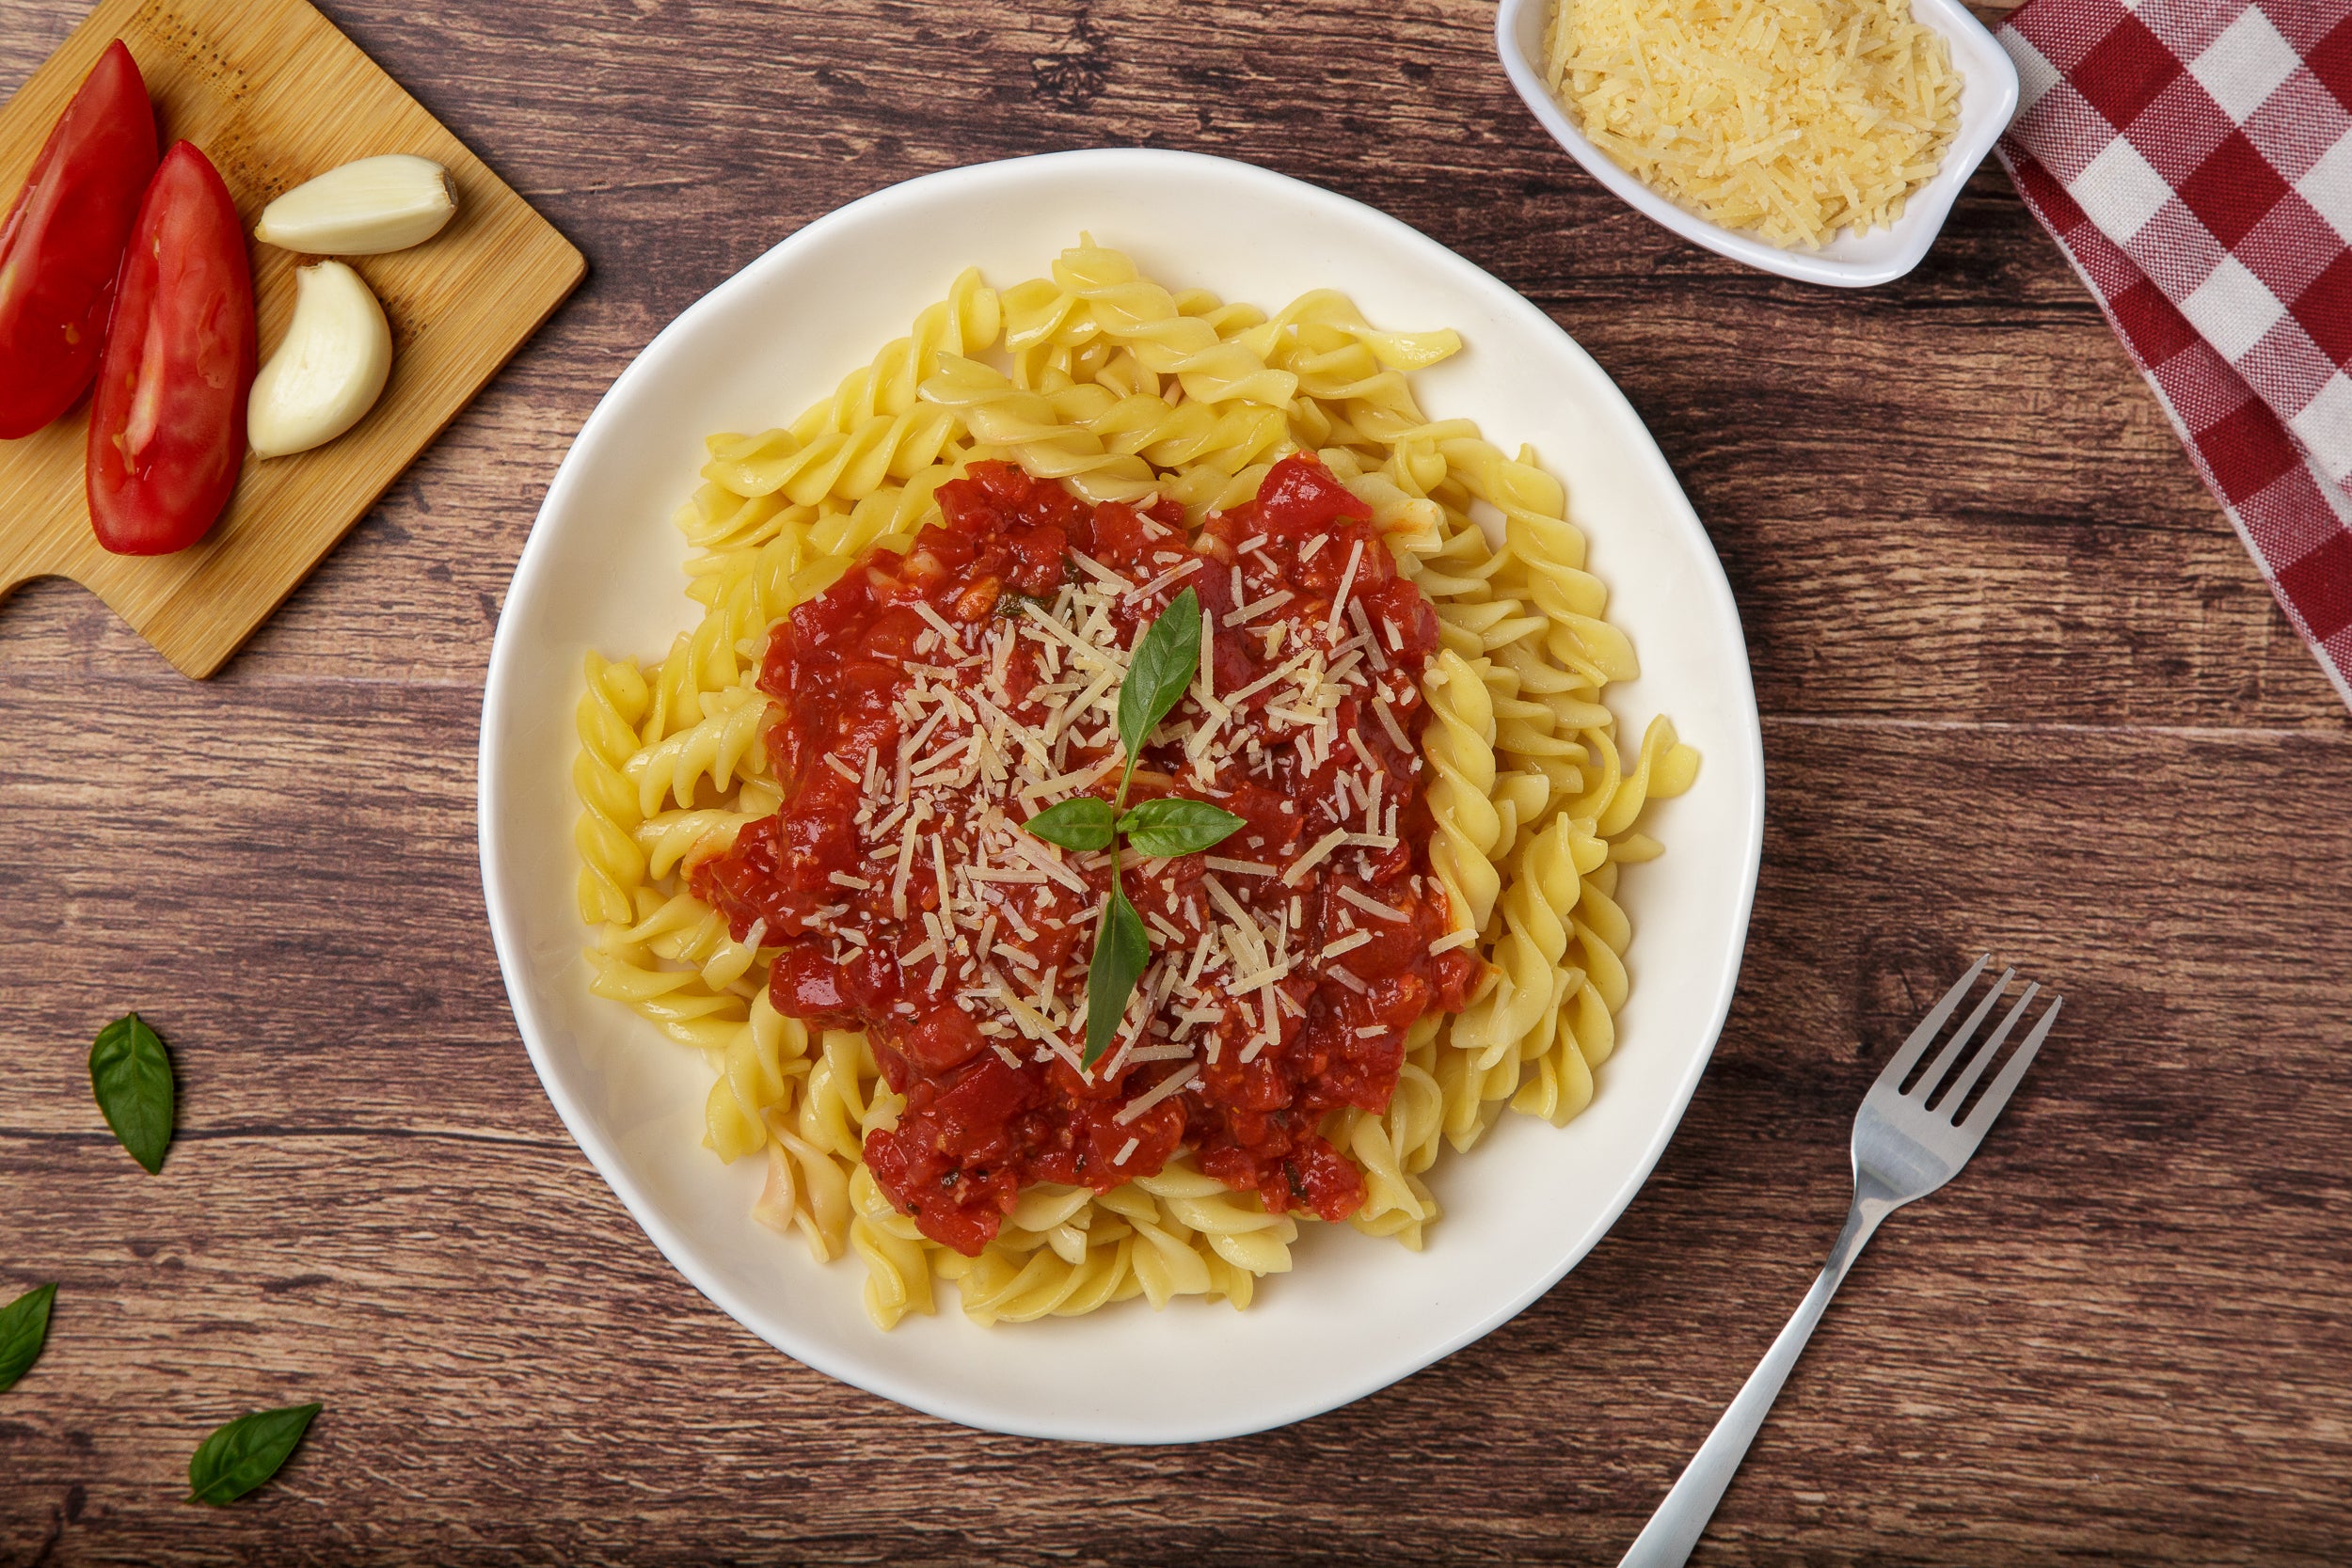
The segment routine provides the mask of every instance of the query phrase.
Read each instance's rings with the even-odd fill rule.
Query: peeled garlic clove
[[[265,208],[254,234],[262,242],[287,249],[323,255],[372,255],[399,250],[427,240],[444,227],[455,212],[454,188],[445,168],[432,160],[406,154],[389,154],[361,159],[337,167],[280,196]]]
[[[269,457],[305,451],[335,438],[355,424],[379,397],[389,376],[392,349],[389,325],[380,305],[358,274],[341,261],[324,261],[298,269],[296,303],[285,337],[252,384],[247,411],[247,439],[256,455]]]

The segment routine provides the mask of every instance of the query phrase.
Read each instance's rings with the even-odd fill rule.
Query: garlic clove
[[[379,397],[388,378],[393,351],[389,325],[380,305],[358,274],[341,261],[324,261],[297,269],[297,300],[284,338],[256,378],[248,399],[247,437],[254,453],[265,458],[306,451],[333,439],[356,424]]]
[[[445,167],[431,160],[408,154],[385,154],[344,164],[278,197],[266,207],[255,230],[256,239],[282,248],[320,255],[373,255],[403,249],[434,236],[455,213],[454,187]]]

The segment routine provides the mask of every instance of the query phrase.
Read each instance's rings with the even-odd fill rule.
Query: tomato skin
[[[1263,524],[1279,532],[1305,536],[1326,529],[1340,519],[1371,520],[1372,509],[1356,497],[1319,461],[1303,454],[1294,454],[1276,464],[1267,475],[1254,502]]]
[[[127,48],[119,39],[109,46],[60,117],[0,230],[0,438],[18,438],[34,433],[72,408],[96,372],[119,266],[144,192],[157,165],[155,119],[141,75]]]
[[[246,399],[259,365],[251,276],[242,226],[228,189],[210,160],[184,140],[167,150],[146,194],[124,261],[108,326],[89,429],[86,474],[90,516],[100,544],[116,554],[165,554],[192,545],[211,528],[234,489],[246,452]]]

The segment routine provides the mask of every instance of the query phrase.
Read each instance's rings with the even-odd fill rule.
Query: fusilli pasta
[[[1289,1270],[1299,1226],[1184,1161],[1104,1192],[1048,1185],[1023,1191],[997,1236],[971,1258],[929,1241],[883,1195],[861,1159],[866,1134],[897,1124],[899,1108],[863,1034],[812,1028],[771,1005],[756,930],[741,942],[684,886],[684,867],[725,847],[784,798],[763,741],[768,701],[755,684],[769,626],[875,547],[903,549],[933,511],[937,489],[982,458],[1009,461],[1100,501],[1170,496],[1198,518],[1250,498],[1275,461],[1311,451],[1374,511],[1400,566],[1438,609],[1443,643],[1424,680],[1432,866],[1450,901],[1454,937],[1489,961],[1464,1012],[1417,1023],[1386,1110],[1335,1112],[1326,1132],[1365,1178],[1356,1228],[1420,1248],[1440,1210],[1427,1179],[1442,1144],[1470,1148],[1507,1107],[1563,1124],[1590,1102],[1627,993],[1629,925],[1615,896],[1619,869],[1661,852],[1636,827],[1646,803],[1690,788],[1699,761],[1663,717],[1651,721],[1627,767],[1604,689],[1639,671],[1554,477],[1461,421],[1426,419],[1407,377],[1460,347],[1454,333],[1381,331],[1335,291],[1311,292],[1272,315],[1197,291],[1171,293],[1089,239],[1057,259],[1048,276],[996,292],[969,269],[898,339],[791,423],[753,436],[713,436],[699,488],[677,515],[701,621],[650,668],[589,654],[577,718],[579,897],[596,994],[624,1003],[711,1064],[706,1142],[723,1161],[762,1155],[768,1175],[754,1214],[775,1230],[799,1229],[820,1261],[853,1251],[865,1265],[866,1310],[881,1327],[936,1308],[935,1281],[952,1281],[967,1316],[990,1323],[1080,1313],[1130,1298],[1219,1297],[1245,1307],[1261,1277]],[[1472,514],[1501,516],[1497,545]]]

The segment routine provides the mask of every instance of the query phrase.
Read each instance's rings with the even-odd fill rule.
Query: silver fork
[[[1945,1081],[2015,976],[2007,969],[1908,1092],[1901,1085],[1988,965],[1989,955],[1978,960],[1917,1026],[1869,1089],[1857,1115],[1851,1144],[1856,1196],[1820,1276],[1625,1557],[1619,1568],[1677,1568],[1692,1550],[1821,1315],[1863,1246],[1889,1212],[1945,1185],[1965,1164],[2013,1093],[2058,1016],[2063,998],[2055,998],[1963,1120],[1955,1116],[2041,989],[2030,982],[1984,1044],[1946,1085]]]

